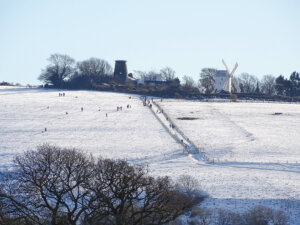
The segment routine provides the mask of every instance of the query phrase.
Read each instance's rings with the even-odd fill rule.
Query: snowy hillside
[[[300,104],[274,103],[248,103],[204,102],[180,101],[168,100],[159,103],[182,130],[188,136],[194,141],[199,148],[203,148],[209,158],[221,161],[253,162],[292,163],[300,163]],[[189,118],[193,118],[196,120],[185,120],[179,119],[185,117]]]
[[[59,91],[35,89],[0,89],[0,148],[1,153],[0,164],[2,167],[8,165],[14,155],[29,149],[34,149],[38,145],[45,143],[55,144],[61,146],[70,146],[85,150],[97,156],[120,158],[124,158],[134,161],[139,161],[158,156],[164,154],[168,155],[182,152],[181,148],[155,119],[147,107],[144,107],[138,97],[132,97],[130,100],[130,95],[110,93],[79,91],[69,91],[65,92],[65,97],[59,97]],[[122,110],[117,111],[117,106],[122,106]],[[132,108],[127,108],[128,104]],[[81,107],[84,109],[81,113]]]
[[[264,205],[285,211],[291,216],[292,224],[300,224],[300,105],[293,104],[259,103],[207,103],[173,100],[158,102],[188,138],[192,140],[199,148],[203,148],[208,158],[216,163],[206,163],[191,155],[187,155],[181,145],[177,143],[150,110],[144,106],[138,96],[104,92],[80,91],[67,91],[32,89],[0,89],[0,168],[9,168],[13,157],[17,154],[30,149],[34,149],[38,145],[44,143],[75,147],[98,156],[117,158],[125,158],[134,163],[141,164],[148,164],[152,175],[168,175],[175,179],[182,174],[192,175],[200,181],[203,190],[207,192],[211,197],[204,202],[205,207],[223,207],[243,212],[253,205]],[[197,120],[180,120],[179,117],[195,117]],[[65,97],[58,97],[61,92],[65,93]],[[122,106],[122,110],[117,111],[117,106]],[[272,115],[276,112],[281,112],[281,115]]]

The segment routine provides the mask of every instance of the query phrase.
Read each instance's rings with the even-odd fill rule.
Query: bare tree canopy
[[[201,70],[199,82],[199,87],[203,89],[206,94],[209,94],[214,92],[215,90],[215,84],[214,86],[215,81],[214,78],[216,74],[217,70],[213,68],[204,68]]]
[[[136,225],[140,224],[149,225],[155,225],[164,224],[175,219],[179,215],[181,214],[186,207],[182,202],[175,202],[179,195],[175,194],[171,181],[168,177],[155,178],[147,176],[147,172],[141,167],[130,166],[127,162],[122,160],[116,161],[106,159],[108,160],[99,160],[96,167],[96,178],[92,188],[93,192],[96,193],[97,198],[95,206],[95,213],[91,216],[90,221],[102,221],[108,224],[125,225],[129,224]]]
[[[183,79],[183,84],[182,84],[185,89],[189,90],[195,87],[195,83],[194,79],[190,76],[185,75],[184,77],[183,75],[182,81]]]
[[[263,76],[263,77],[261,81],[261,89],[262,93],[269,95],[274,95],[276,90],[275,89],[275,84],[276,84],[275,80],[276,78],[274,76],[270,75],[267,75]]]
[[[175,75],[176,73],[173,69],[169,67],[166,67],[160,70],[160,74],[162,75],[163,79],[167,81],[171,81],[175,79]]]
[[[45,221],[51,221],[51,225],[58,225],[61,216],[65,215],[70,225],[75,225],[86,210],[91,200],[91,194],[83,189],[92,177],[91,163],[92,159],[72,149],[63,149],[53,146],[43,145],[38,147],[38,151],[31,151],[27,152],[22,156],[17,157],[15,161],[17,168],[15,172],[15,176],[8,179],[6,183],[6,188],[5,192],[0,194],[0,198],[4,197],[9,200],[8,209],[15,216],[23,218],[35,224],[44,224]],[[13,192],[13,195],[8,194]]]
[[[44,83],[53,85],[56,87],[61,87],[65,79],[69,78],[71,76],[75,69],[74,67],[75,61],[74,59],[67,55],[59,54],[52,54],[48,60],[51,63],[43,70],[38,79],[44,82]]]
[[[111,65],[106,61],[102,59],[94,58],[90,58],[90,59],[82,61],[77,63],[77,66],[81,74],[92,77],[98,77],[106,75],[112,75],[113,70],[112,69]]]
[[[141,80],[143,80],[147,77],[148,73],[146,71],[134,70],[134,72],[133,72],[135,77],[136,77]]]
[[[254,75],[251,75],[247,73],[243,73],[239,75],[238,80],[240,88],[242,93],[255,93],[257,88],[258,80]]]
[[[157,225],[164,224],[174,219],[203,200],[203,196],[192,194],[185,189],[177,188],[168,176],[155,178],[148,175],[148,171],[142,167],[130,165],[124,160],[99,159],[96,163],[93,158],[73,149],[65,149],[48,145],[43,145],[38,147],[37,151],[28,151],[15,159],[16,166],[12,172],[6,176],[0,187],[0,220],[4,217],[19,221],[24,224],[39,225],[49,224],[54,225],[100,225],[104,224],[119,225]],[[180,187],[191,187],[191,185],[187,186],[185,181]]]

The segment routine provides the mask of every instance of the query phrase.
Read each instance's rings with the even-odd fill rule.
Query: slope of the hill
[[[236,210],[244,210],[254,205],[265,205],[280,209],[288,213],[292,219],[292,224],[300,224],[300,115],[300,104],[264,103],[234,103],[185,101],[171,100],[166,100],[158,102],[169,116],[184,133],[190,139],[215,163],[205,165],[196,160],[188,166],[186,162],[176,166],[177,169],[199,178],[204,188],[215,199],[208,199],[207,206],[214,207],[222,206]]]
[[[209,158],[221,161],[254,162],[287,163],[300,163],[300,104],[274,103],[254,103],[206,102],[167,100],[159,103],[182,130],[199,148],[203,148]],[[194,120],[181,119],[179,118],[194,118]]]
[[[216,163],[206,164],[183,152],[182,146],[174,140],[154,116],[150,110],[141,103],[138,96],[104,92],[80,91],[68,91],[33,89],[0,89],[0,165],[2,169],[11,166],[11,160],[16,155],[44,143],[75,147],[98,156],[117,158],[127,158],[131,163],[148,164],[152,174],[157,176],[168,175],[175,179],[182,174],[188,174],[199,180],[204,191],[211,196],[203,203],[206,207],[231,209],[235,211],[244,211],[255,205],[264,205],[285,211],[291,218],[291,224],[300,224],[300,178],[299,151],[299,105],[256,105],[245,103],[240,106],[240,112],[233,107],[240,105],[217,103],[201,103],[178,101],[162,102],[161,104],[184,133],[200,147],[204,146],[209,157],[215,159]],[[191,121],[175,119],[179,117],[186,117],[192,115],[201,119]],[[278,111],[284,113],[276,117],[272,114]],[[65,92],[65,97],[58,97],[61,92]],[[283,137],[287,137],[288,143],[283,143]],[[118,106],[122,106],[122,110],[117,111]],[[276,119],[268,120],[269,116]],[[247,114],[241,111],[246,110]]]
[[[118,158],[123,158],[134,161],[144,160],[148,158],[159,157],[163,155],[169,155],[182,152],[180,145],[176,143],[153,116],[146,106],[144,107],[138,97],[122,94],[101,92],[83,91],[60,91],[65,92],[65,96],[59,97],[59,91],[53,90],[31,89],[0,89],[0,165],[3,167],[9,165],[12,158],[18,153],[31,149],[35,149],[36,146],[45,143],[54,144],[60,146],[70,146],[78,148],[98,156]],[[117,111],[117,107],[122,107],[122,110]],[[130,104],[130,108],[126,107]]]

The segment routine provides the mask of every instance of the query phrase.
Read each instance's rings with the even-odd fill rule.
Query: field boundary
[[[156,101],[152,99],[151,101],[149,100],[144,99],[140,98],[143,102],[144,106],[150,107],[149,108],[154,115],[159,121],[167,130],[174,139],[180,144],[181,144],[184,149],[188,154],[192,154],[194,155],[199,154],[200,157],[202,161],[208,162],[210,161],[203,150],[198,148],[178,127],[171,118],[165,111]]]
[[[202,156],[206,161],[210,161],[208,157],[205,155],[204,148],[201,148],[199,149],[194,142],[187,137],[177,125],[171,118],[168,114],[162,107],[160,104],[155,101],[153,101],[153,105],[154,104],[160,109],[162,113],[165,117],[166,118],[174,125],[174,129],[183,137],[190,143],[190,145],[194,147],[196,151],[197,152],[193,154],[195,154],[200,153]]]

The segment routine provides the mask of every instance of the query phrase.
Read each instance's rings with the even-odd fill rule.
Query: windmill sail
[[[233,78],[233,75],[236,70],[238,66],[238,63],[236,63],[231,73],[230,72],[228,67],[224,60],[222,58],[222,62],[224,66],[225,67],[228,74],[228,78],[224,84],[224,90],[227,90],[231,95],[231,91],[233,82],[235,82]],[[235,88],[239,87],[237,86],[239,85],[235,85]]]

